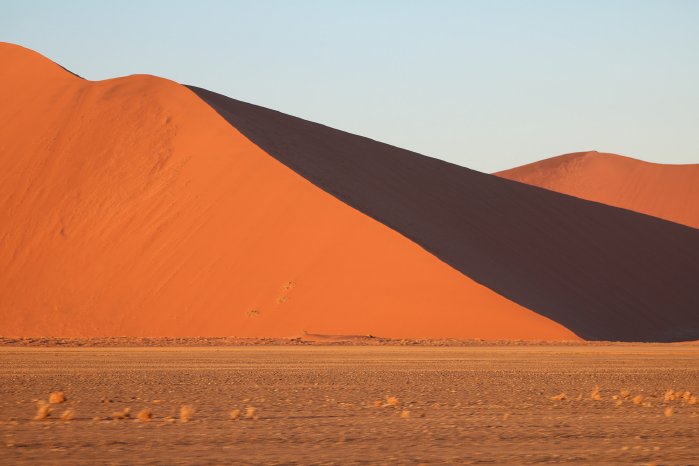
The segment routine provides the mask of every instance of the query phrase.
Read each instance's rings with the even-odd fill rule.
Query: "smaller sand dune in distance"
[[[652,163],[614,154],[592,151],[562,155],[496,173],[494,175],[577,197],[631,210],[689,226],[695,228],[699,228],[699,164],[675,165]]]

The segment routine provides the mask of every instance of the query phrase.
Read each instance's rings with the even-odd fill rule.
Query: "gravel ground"
[[[699,345],[653,345],[629,345],[434,347],[326,346],[74,348],[0,347],[0,465],[68,464],[72,465],[197,464],[537,464],[541,463],[699,465],[699,406],[692,392],[699,392]],[[34,420],[38,404],[56,390],[64,392],[67,402],[48,405],[51,412],[44,420]],[[192,407],[188,422],[181,422],[181,406]],[[138,421],[138,413],[147,409],[153,414],[151,420]],[[240,419],[229,420],[231,410],[240,410]],[[68,409],[74,416],[70,421],[60,419]]]

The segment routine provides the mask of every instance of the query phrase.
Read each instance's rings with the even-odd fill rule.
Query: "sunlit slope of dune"
[[[95,82],[80,79],[32,51],[8,44],[0,44],[0,295],[0,335],[25,336],[293,336],[305,331],[328,334],[372,334],[390,337],[446,337],[508,339],[577,339],[570,330],[497,294],[458,272],[403,236],[314,186],[249,141],[188,89],[170,81],[145,75]]]
[[[592,151],[562,155],[496,173],[498,176],[581,198],[631,210],[689,226],[695,228],[699,228],[699,164],[685,165],[672,165],[652,163],[618,155]]]
[[[637,213],[576,198],[475,171],[230,98],[194,86],[189,87],[221,114],[229,123],[272,156],[334,196],[407,237],[459,271],[508,298],[565,325],[583,338],[609,340],[675,341],[699,339],[699,287],[695,286],[699,271],[699,231]]]

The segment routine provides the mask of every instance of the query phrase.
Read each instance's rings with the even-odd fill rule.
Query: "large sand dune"
[[[330,196],[264,153],[185,87],[153,76],[134,76],[99,82],[80,80],[38,54],[4,43],[0,48],[0,220],[3,227],[0,254],[0,290],[1,334],[30,336],[191,335],[294,336],[304,331],[334,334],[374,334],[397,337],[413,336],[548,339],[577,339],[570,330],[499,295],[469,279],[396,232]]]
[[[139,75],[98,82],[85,81],[32,51],[0,43],[0,235],[0,334],[31,336],[219,336],[264,337],[295,336],[304,331],[317,334],[374,334],[393,338],[446,337],[504,339],[600,339],[673,341],[699,338],[699,288],[699,232],[680,225],[483,174],[201,90],[151,76]]]
[[[699,338],[699,289],[695,286],[699,270],[699,231],[629,211],[579,199],[475,171],[203,90],[191,87],[235,127],[272,156],[343,201],[405,235],[453,267],[504,296],[562,323],[584,338],[615,340],[678,340]]]
[[[578,153],[566,154],[496,173],[498,176],[582,198],[632,210],[693,227],[699,229],[699,164],[685,165],[674,165],[651,163],[613,154],[592,151]]]

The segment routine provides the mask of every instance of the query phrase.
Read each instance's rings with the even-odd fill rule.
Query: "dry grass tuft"
[[[672,401],[676,398],[676,394],[674,390],[670,389],[666,391],[664,395],[664,401]]]
[[[245,410],[245,418],[248,419],[258,419],[257,411],[257,407],[247,407]]]
[[[151,410],[147,408],[142,410],[137,414],[137,417],[138,421],[143,422],[147,422],[151,420],[153,416]]]
[[[623,399],[627,399],[631,396],[631,392],[629,390],[625,390],[623,389],[621,390],[620,391],[620,397]]]
[[[671,407],[666,407],[664,411],[664,415],[667,417],[672,417],[674,413],[673,408]]]
[[[52,411],[51,407],[47,403],[42,400],[37,405],[37,411],[34,420],[43,420],[47,419],[50,415]]]
[[[239,409],[234,409],[229,412],[229,419],[232,420],[237,420],[240,418],[241,414],[241,410]]]
[[[566,395],[565,393],[561,393],[550,397],[550,400],[555,401],[559,401],[566,400]]]
[[[52,404],[58,404],[63,403],[68,400],[67,399],[64,393],[60,391],[56,392],[52,392],[49,396],[49,403]]]
[[[181,423],[185,423],[190,421],[193,416],[195,412],[194,408],[189,405],[185,405],[180,408],[179,415],[179,419]]]
[[[615,404],[618,408],[619,407],[623,405],[623,400],[619,399],[620,400],[616,400]]]
[[[632,402],[637,405],[641,405],[644,399],[645,398],[641,395],[635,395],[637,396],[633,397]]]
[[[410,418],[410,411],[406,409],[403,409],[400,414],[401,418],[407,419]]]
[[[697,397],[695,396],[691,396],[687,401],[688,404],[692,405],[696,405],[699,401]]]
[[[393,396],[387,396],[386,399],[386,403],[385,401],[384,407],[394,407],[398,405],[399,404],[399,400],[397,397]]]
[[[113,412],[111,416],[114,419],[120,420],[123,419],[127,419],[131,417],[130,412],[130,407],[126,407],[120,411]]]
[[[684,391],[681,397],[683,401],[687,401],[691,399],[692,397],[692,395],[690,391]]]
[[[602,400],[602,397],[599,390],[599,387],[595,387],[592,391],[590,397],[591,399],[595,401],[599,401]]]
[[[71,409],[66,409],[61,415],[61,420],[65,421],[63,422],[68,422],[74,419],[75,413],[75,411]]]

